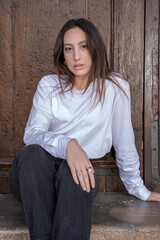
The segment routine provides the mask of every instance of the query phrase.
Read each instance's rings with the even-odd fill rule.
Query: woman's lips
[[[82,69],[84,65],[82,64],[78,64],[74,65],[74,68],[77,70],[81,70]]]

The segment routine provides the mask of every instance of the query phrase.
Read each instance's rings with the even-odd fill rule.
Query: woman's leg
[[[80,185],[75,184],[72,177],[70,170],[66,161],[63,161],[57,173],[55,185],[58,198],[57,199],[57,203],[55,212],[54,217],[52,240],[89,240],[91,227],[92,214],[93,200],[98,190],[98,181],[95,175],[96,186],[95,189],[91,189],[90,193],[83,191]]]
[[[57,171],[54,166],[54,158],[41,147],[38,145],[29,145],[22,149],[13,162],[10,174],[10,178],[11,188],[15,196],[18,200],[22,201],[25,213],[26,220],[29,230],[31,239],[36,240],[47,240],[51,239],[53,218],[56,202],[56,194],[54,184],[55,176]]]

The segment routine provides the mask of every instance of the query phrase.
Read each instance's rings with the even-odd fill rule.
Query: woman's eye
[[[82,45],[81,48],[84,49],[88,48],[88,46],[86,45]]]
[[[69,47],[65,48],[66,53],[67,52],[69,52],[73,49],[70,47]]]

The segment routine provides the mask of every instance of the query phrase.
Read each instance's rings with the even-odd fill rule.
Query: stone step
[[[156,240],[160,239],[160,204],[155,202],[144,202],[137,199],[131,196],[126,193],[99,193],[95,200],[93,214],[93,221],[90,240],[152,240]],[[10,194],[0,194],[0,240],[29,240],[28,230],[26,226],[25,221],[22,205],[14,199],[14,197]]]

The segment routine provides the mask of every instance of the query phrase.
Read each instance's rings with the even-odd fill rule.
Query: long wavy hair
[[[89,74],[88,81],[85,89],[84,90],[84,94],[92,81],[93,83],[92,96],[95,89],[95,78],[96,80],[96,94],[95,99],[99,96],[99,101],[103,103],[105,96],[105,83],[106,79],[113,82],[115,84],[123,91],[121,87],[114,77],[115,73],[113,74],[114,71],[109,68],[106,50],[103,40],[99,32],[95,26],[91,21],[81,18],[77,19],[73,19],[66,22],[60,31],[57,38],[54,48],[54,60],[55,72],[58,76],[62,93],[69,90],[72,90],[74,86],[74,75],[68,68],[65,62],[63,51],[63,44],[64,34],[70,29],[78,27],[86,33],[88,49],[92,59],[92,63],[91,68]]]

